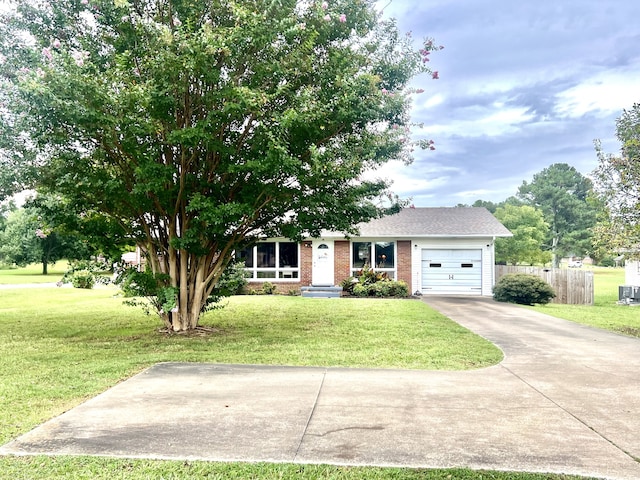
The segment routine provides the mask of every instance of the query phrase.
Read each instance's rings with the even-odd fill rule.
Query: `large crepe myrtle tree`
[[[301,239],[305,235],[318,236],[323,228],[353,234],[355,224],[398,210],[402,202],[390,193],[388,183],[365,174],[391,160],[410,160],[413,147],[433,148],[430,141],[410,142],[410,98],[423,90],[407,86],[417,73],[436,80],[438,73],[428,70],[429,53],[440,48],[427,38],[418,45],[409,35],[400,35],[394,21],[383,19],[371,0],[86,0],[19,0],[0,22],[0,64],[11,127],[29,140],[23,144],[40,163],[38,187],[64,196],[88,217],[105,216],[112,227],[142,247],[162,289],[163,307],[158,312],[168,328],[178,332],[195,328],[221,276],[236,251],[262,237]]]

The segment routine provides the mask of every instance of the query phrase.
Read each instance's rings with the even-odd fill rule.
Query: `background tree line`
[[[571,257],[591,257],[596,263],[607,262],[607,258],[614,254],[614,250],[595,242],[594,232],[600,218],[604,216],[603,203],[596,194],[592,180],[578,172],[575,168],[565,163],[556,163],[535,174],[530,182],[524,180],[516,195],[498,203],[478,200],[471,206],[480,206],[489,209],[513,234],[512,238],[496,239],[496,262],[506,264],[549,264],[557,269],[562,258]]]

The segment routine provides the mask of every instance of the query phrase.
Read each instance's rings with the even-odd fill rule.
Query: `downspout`
[[[495,271],[496,267],[495,260],[495,241],[496,237],[494,236],[493,235],[491,246],[491,272],[492,276],[491,281],[491,286],[492,290],[491,292],[491,296],[493,296],[493,288],[495,285]]]

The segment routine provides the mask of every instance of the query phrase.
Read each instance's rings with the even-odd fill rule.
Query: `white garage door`
[[[482,251],[478,249],[453,249],[449,250],[439,249],[422,249],[422,294],[449,294],[482,295]]]

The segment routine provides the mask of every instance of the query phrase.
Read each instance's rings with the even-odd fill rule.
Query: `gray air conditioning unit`
[[[619,286],[619,301],[624,302],[640,302],[640,286],[633,286],[625,285],[623,286]]]

